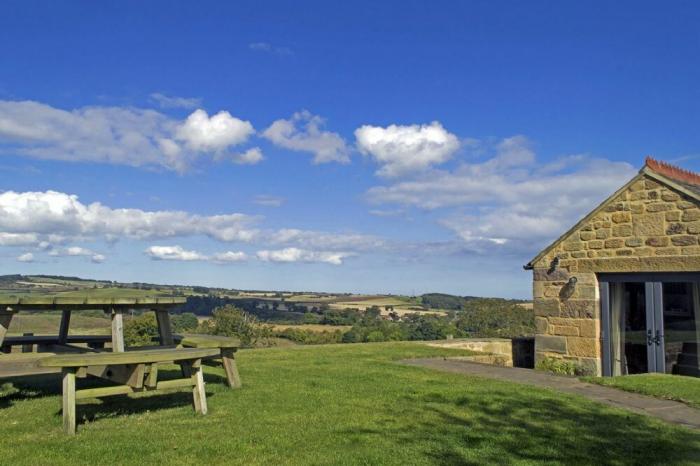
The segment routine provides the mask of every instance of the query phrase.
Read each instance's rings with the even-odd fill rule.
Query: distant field
[[[340,299],[341,297],[334,295],[325,295],[302,294],[298,295],[294,295],[284,299],[288,302],[306,302],[310,303],[312,302],[325,303],[334,301]]]
[[[20,335],[23,333],[46,334],[58,334],[61,317],[61,312],[49,313],[29,313],[19,312],[12,320],[9,330],[9,334]],[[77,312],[72,314],[70,325],[70,334],[106,334],[110,333],[110,320],[106,317],[88,317]]]
[[[439,315],[445,315],[447,311],[438,309],[424,310],[418,305],[408,298],[402,298],[390,296],[385,296],[369,297],[365,296],[354,299],[346,299],[329,304],[331,309],[340,310],[348,308],[353,308],[361,310],[375,306],[380,307],[382,315],[387,315],[390,311],[385,310],[387,306],[392,306],[394,312],[401,316],[413,313]]]
[[[277,324],[272,326],[275,331],[281,331],[287,329],[294,329],[305,330],[315,332],[321,332],[328,331],[332,332],[338,330],[342,331],[346,331],[350,330],[353,326],[337,325],[331,325],[309,324],[290,325],[282,324]]]
[[[131,297],[162,296],[172,295],[170,294],[172,293],[154,290],[146,290],[126,288],[86,288],[78,290],[58,293],[56,294],[60,296],[73,296],[80,297],[84,296],[91,297]]]

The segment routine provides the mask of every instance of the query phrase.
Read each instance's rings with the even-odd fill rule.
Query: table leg
[[[63,424],[65,433],[72,435],[76,432],[76,378],[76,368],[63,368],[62,406]]]
[[[5,336],[8,331],[13,315],[13,313],[4,312],[0,312],[0,349],[2,346]]]
[[[62,311],[62,316],[60,324],[58,343],[60,344],[64,344],[67,342],[67,338],[68,334],[71,315],[71,311],[69,310]]]
[[[160,342],[161,346],[169,346],[174,344],[174,341],[172,333],[170,317],[167,310],[156,310],[156,316],[158,327]]]
[[[112,352],[124,352],[125,350],[124,334],[123,325],[123,310],[119,309],[112,309],[111,315],[112,339]]]

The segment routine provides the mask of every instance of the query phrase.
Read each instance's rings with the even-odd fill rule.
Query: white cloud
[[[259,147],[254,147],[240,154],[235,154],[232,158],[233,162],[238,164],[245,165],[254,165],[260,162],[264,159],[263,153]]]
[[[34,261],[34,257],[33,253],[29,252],[28,252],[18,256],[16,260],[20,262],[26,262],[26,263]]]
[[[320,117],[313,115],[306,110],[295,113],[289,120],[281,119],[277,120],[263,132],[263,136],[276,145],[294,151],[310,152],[314,154],[313,162],[317,164],[332,162],[346,163],[350,161],[348,148],[343,138],[337,133],[322,130],[325,121]]]
[[[452,171],[433,171],[426,175],[384,186],[374,187],[367,194],[370,201],[379,204],[396,204],[427,209],[448,209],[441,224],[455,233],[470,249],[480,251],[500,250],[523,253],[536,251],[570,227],[623,184],[635,175],[635,169],[627,163],[615,162],[583,155],[565,157],[550,164],[538,165],[528,140],[521,136],[506,139],[495,145],[493,156],[480,163],[463,165]]]
[[[290,48],[286,47],[274,46],[267,42],[255,42],[248,45],[249,49],[255,51],[271,53],[288,56],[293,54],[293,52]]]
[[[192,150],[202,152],[217,152],[245,142],[255,131],[251,123],[234,117],[228,111],[222,111],[210,117],[205,110],[198,109],[188,116],[186,120],[176,130],[175,139],[179,140]]]
[[[64,110],[34,101],[0,101],[0,151],[44,159],[118,164],[138,167],[147,166],[158,166],[177,171],[185,171],[203,154],[218,154],[244,142],[255,131],[250,123],[231,116],[228,112],[220,112],[210,118],[204,110],[196,110],[184,121],[176,120],[154,110],[125,107],[84,107],[72,110]]]
[[[183,249],[181,246],[175,245],[177,246],[151,246],[144,252],[150,257],[155,260],[194,261],[207,260],[206,256],[196,251],[188,250]]]
[[[238,251],[228,251],[221,253],[217,253],[211,256],[211,260],[215,262],[225,263],[230,262],[239,262],[247,260],[248,256],[244,252]]]
[[[310,230],[304,230],[289,228],[285,228],[273,232],[266,235],[266,241],[278,245],[291,244],[304,248],[314,250],[341,250],[364,251],[381,249],[386,246],[384,239],[369,235],[351,233],[347,234],[330,233]]]
[[[253,202],[258,205],[262,206],[271,207],[280,207],[285,203],[286,199],[282,197],[277,196],[265,195],[259,195],[254,198]]]
[[[39,243],[39,239],[37,235],[32,233],[12,233],[0,232],[0,246],[26,246],[35,245]]]
[[[355,133],[358,148],[362,154],[371,156],[381,167],[376,174],[387,177],[395,177],[425,170],[435,165],[441,164],[449,160],[458,149],[460,145],[458,138],[444,129],[442,125],[437,121],[427,125],[413,125],[407,126],[391,125],[385,128],[367,125],[358,128]]]
[[[203,235],[222,241],[251,241],[260,233],[251,226],[258,219],[244,214],[230,214],[207,216],[195,215],[180,211],[145,211],[138,209],[113,209],[97,202],[88,205],[81,203],[77,196],[53,191],[16,193],[10,190],[0,194],[0,240],[12,241],[27,240],[46,241],[53,244],[72,238],[93,237],[103,237],[109,240],[123,238],[140,239]]]
[[[189,262],[190,261],[209,261],[217,263],[230,263],[239,262],[247,260],[247,255],[243,252],[225,251],[227,252],[218,253],[208,256],[197,251],[191,250],[187,250],[178,245],[172,246],[150,246],[144,253],[154,260],[181,261]]]
[[[71,246],[71,247],[52,249],[49,251],[49,255],[56,257],[62,256],[71,257],[89,257],[93,263],[101,263],[105,261],[106,257],[87,248],[76,246]]]
[[[313,263],[311,262],[326,263],[336,265],[341,265],[344,259],[353,255],[352,253],[342,252],[318,251],[312,251],[292,247],[279,250],[262,250],[257,252],[257,256],[260,260],[268,262],[276,262],[285,263],[302,262]]]
[[[176,108],[191,109],[195,108],[201,105],[201,99],[197,98],[188,98],[173,96],[168,96],[161,93],[152,93],[149,97],[151,101],[157,103],[161,108],[168,109]]]

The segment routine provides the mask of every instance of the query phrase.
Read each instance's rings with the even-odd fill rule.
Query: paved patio
[[[660,399],[584,382],[574,377],[559,376],[529,369],[505,367],[476,363],[455,358],[443,359],[429,358],[431,359],[415,359],[402,361],[403,364],[425,367],[442,371],[508,381],[556,390],[577,395],[608,405],[655,417],[664,421],[694,429],[700,429],[700,410],[691,407],[679,402]]]

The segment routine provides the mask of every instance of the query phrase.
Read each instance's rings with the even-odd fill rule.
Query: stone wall
[[[669,272],[700,271],[700,203],[695,199],[669,187],[644,174],[620,194],[597,210],[592,217],[583,223],[534,264],[533,300],[537,331],[535,347],[537,362],[547,357],[563,358],[577,362],[596,374],[601,374],[600,312],[598,283],[596,273],[611,272]],[[558,266],[552,267],[555,256],[559,258]],[[577,283],[569,283],[573,276]]]

